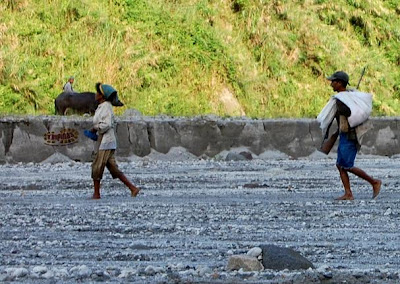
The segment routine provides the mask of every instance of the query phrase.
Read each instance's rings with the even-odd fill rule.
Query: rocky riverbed
[[[93,185],[90,176],[90,163],[77,162],[0,165],[0,282],[14,281],[21,283],[82,283],[102,281],[117,283],[308,283],[398,283],[400,262],[399,214],[400,160],[380,157],[359,157],[356,164],[372,175],[383,180],[383,188],[377,200],[371,200],[372,190],[366,182],[351,175],[355,201],[335,201],[343,192],[334,159],[256,159],[249,161],[227,161],[190,159],[182,161],[166,161],[142,159],[118,163],[126,175],[143,190],[138,197],[133,200],[125,187],[106,172],[102,187],[102,200],[90,200]],[[230,255],[242,254],[261,244],[271,244],[294,249],[313,263],[316,268],[303,271],[279,271],[265,270],[260,272],[228,271],[226,267]]]

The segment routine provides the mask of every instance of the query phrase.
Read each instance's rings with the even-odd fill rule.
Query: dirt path
[[[357,165],[385,182],[378,200],[371,201],[372,191],[366,182],[352,176],[355,201],[333,201],[343,192],[333,160],[284,160],[236,162],[199,161],[177,162],[153,162],[119,163],[125,174],[143,188],[137,199],[131,199],[126,189],[106,172],[102,190],[102,200],[91,201],[92,185],[90,178],[90,164],[85,163],[0,165],[0,236],[1,242],[0,281],[15,280],[23,282],[61,280],[65,282],[94,281],[154,283],[241,283],[246,279],[246,283],[283,283],[289,280],[296,282],[318,280],[337,282],[345,280],[349,283],[364,283],[372,280],[376,283],[397,283],[400,263],[399,214],[400,162],[395,159],[357,159]],[[260,273],[230,272],[225,270],[229,255],[243,253],[260,244],[272,244],[293,248],[314,263],[316,270],[301,272],[264,271]]]

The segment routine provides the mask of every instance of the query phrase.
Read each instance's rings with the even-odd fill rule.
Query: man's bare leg
[[[336,198],[336,200],[352,200],[354,199],[350,186],[350,182],[347,170],[343,169],[341,166],[337,165],[337,167],[339,171],[341,180],[344,187],[345,193],[343,196]]]
[[[373,186],[373,194],[372,199],[377,199],[375,198],[379,195],[382,183],[382,181],[380,180],[376,180],[376,181]]]
[[[94,182],[94,192],[92,198],[93,199],[98,199],[102,198],[100,196],[100,180],[93,180]]]
[[[352,168],[348,170],[348,171],[367,181],[372,185],[373,191],[373,196],[372,198],[374,199],[379,195],[381,187],[382,181],[378,179],[375,179],[370,176],[364,171],[362,169],[355,167]]]
[[[124,174],[121,174],[119,177],[120,180],[130,189],[132,198],[133,197],[136,197],[138,194],[140,190],[140,189],[133,185]]]

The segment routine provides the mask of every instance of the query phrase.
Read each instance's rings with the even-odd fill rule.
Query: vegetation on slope
[[[75,75],[75,89],[82,91],[94,91],[94,84],[99,81],[111,84],[117,88],[125,107],[116,110],[119,114],[128,108],[134,108],[146,115],[167,114],[177,116],[187,116],[212,113],[223,116],[232,115],[246,115],[250,117],[315,117],[333,92],[325,78],[336,70],[344,70],[349,73],[352,86],[356,85],[362,68],[367,65],[367,71],[359,89],[374,94],[374,115],[397,115],[400,110],[400,3],[396,0],[229,0],[223,1],[211,0],[6,0],[0,3],[0,113],[54,114],[54,99],[70,75]]]

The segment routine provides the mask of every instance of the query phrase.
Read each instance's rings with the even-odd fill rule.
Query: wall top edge
[[[183,117],[159,116],[125,116],[116,116],[117,122],[146,121],[208,121],[243,122],[252,122],[263,121],[268,122],[275,121],[279,121],[283,122],[288,121],[311,122],[315,122],[317,118],[260,118],[238,117],[232,117],[204,116]],[[66,116],[46,115],[36,116],[30,115],[24,116],[10,115],[5,116],[0,116],[0,123],[26,122],[39,120],[48,121],[82,122],[91,122],[93,118],[92,117],[78,116]],[[371,117],[370,120],[375,121],[396,121],[400,120],[400,115],[399,117]]]

